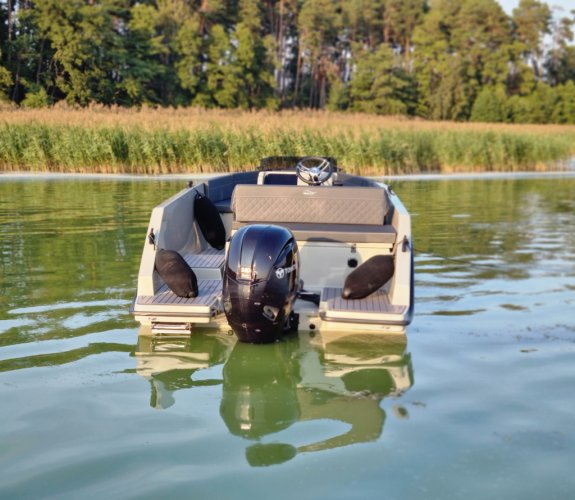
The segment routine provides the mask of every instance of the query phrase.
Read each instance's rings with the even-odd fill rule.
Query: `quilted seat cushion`
[[[232,198],[232,206],[237,222],[267,222],[345,224],[383,225],[388,208],[387,196],[384,188],[337,186],[331,187],[309,186],[237,185],[234,190]]]

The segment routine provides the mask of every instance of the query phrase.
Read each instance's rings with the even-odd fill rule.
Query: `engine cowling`
[[[224,309],[228,323],[241,342],[266,343],[276,341],[284,332],[294,329],[293,305],[297,295],[299,284],[299,256],[297,243],[292,233],[286,228],[274,225],[255,224],[242,227],[231,238],[226,260],[223,284],[223,297]]]

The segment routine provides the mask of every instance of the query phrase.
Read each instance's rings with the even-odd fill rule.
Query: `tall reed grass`
[[[108,172],[115,173],[156,174],[194,172],[226,172],[253,168],[262,157],[273,155],[333,155],[347,171],[365,174],[382,175],[429,172],[508,171],[543,169],[553,163],[575,155],[575,127],[518,126],[440,123],[338,113],[315,112],[257,113],[230,111],[180,110],[114,110],[100,108],[89,110],[70,109],[33,111],[11,110],[0,115],[0,170],[10,171]]]

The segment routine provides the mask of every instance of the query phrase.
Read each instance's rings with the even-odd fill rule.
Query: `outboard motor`
[[[297,295],[299,283],[299,256],[296,240],[289,230],[281,226],[256,224],[242,227],[235,233],[230,242],[226,260],[223,284],[223,301],[226,319],[241,342],[266,343],[276,341],[284,332],[297,330],[297,318],[293,311],[293,304]]]

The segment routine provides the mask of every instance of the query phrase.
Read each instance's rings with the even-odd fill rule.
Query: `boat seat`
[[[227,174],[209,179],[205,182],[205,193],[217,208],[220,213],[231,213],[231,199],[232,193],[236,185],[240,183],[251,184],[256,184],[259,172],[255,171],[253,172],[239,172],[231,174]]]
[[[225,213],[233,213],[233,211],[231,205],[231,198],[228,198],[220,200],[214,202],[214,204],[220,214]]]
[[[265,223],[281,225],[291,230],[298,241],[320,241],[358,243],[380,243],[393,244],[396,239],[395,229],[385,222],[389,204],[386,191],[382,188],[374,187],[340,186],[335,187],[311,186],[241,185],[237,185],[232,196],[232,207],[234,215],[232,229],[238,229],[246,224]]]
[[[236,185],[232,195],[232,206],[235,222],[271,222],[300,223],[345,224],[384,225],[389,206],[386,189],[373,187],[339,186],[335,187],[271,185]]]

